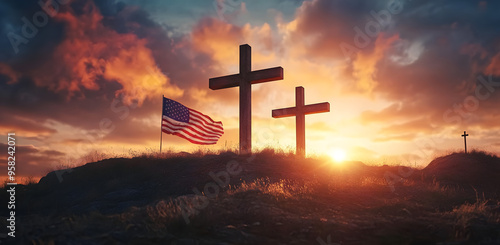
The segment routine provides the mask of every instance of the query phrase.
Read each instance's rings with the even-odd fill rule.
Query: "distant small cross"
[[[235,74],[221,77],[211,78],[209,80],[209,88],[213,90],[223,89],[233,87],[239,87],[240,100],[239,105],[240,109],[239,110],[240,115],[239,118],[240,125],[239,129],[240,145],[240,154],[244,154],[251,153],[251,85],[254,84],[279,80],[283,79],[283,67],[277,67],[254,71],[251,70],[251,47],[247,44],[240,45],[240,55],[239,74]]]
[[[470,135],[466,133],[466,132],[465,130],[463,135],[460,136],[464,137],[465,151],[466,155],[467,153],[467,148],[466,137]]]
[[[305,156],[305,115],[326,112],[330,112],[330,104],[327,102],[308,105],[305,105],[304,87],[296,87],[296,106],[287,108],[279,109],[272,110],[272,118],[278,118],[294,116],[296,117],[296,151],[297,155],[301,156]]]

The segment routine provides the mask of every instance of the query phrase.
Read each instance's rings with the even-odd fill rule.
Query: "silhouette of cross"
[[[466,155],[467,154],[467,150],[466,137],[470,135],[465,133],[467,132],[465,130],[463,135],[460,136],[464,137],[465,151]]]
[[[283,79],[283,67],[277,67],[255,71],[251,71],[251,47],[247,44],[240,45],[240,53],[239,74],[235,74],[231,75],[213,78],[209,78],[209,89],[216,90],[234,87],[239,87],[240,102],[239,103],[239,120],[240,124],[239,128],[240,154],[251,153],[251,85],[254,84],[279,80]]]
[[[279,109],[272,110],[272,118],[278,118],[294,116],[296,117],[296,151],[297,155],[304,157],[305,155],[305,115],[318,113],[329,112],[330,110],[330,104],[327,102],[308,105],[305,105],[304,87],[296,87],[296,106],[287,108]]]

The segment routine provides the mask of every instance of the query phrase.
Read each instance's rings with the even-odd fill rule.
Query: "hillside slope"
[[[483,152],[474,151],[468,154],[462,153],[454,153],[434,159],[430,164],[421,171],[426,175],[431,176],[442,183],[446,183],[452,185],[457,185],[465,187],[469,186],[475,188],[486,189],[490,191],[498,190],[500,183],[500,158]]]
[[[195,156],[186,154],[163,159],[149,158],[117,158],[91,163],[72,169],[49,173],[36,184],[19,187],[17,193],[18,205],[18,237],[10,242],[22,244],[283,244],[426,244],[440,242],[444,244],[466,244],[484,241],[500,242],[500,208],[493,192],[490,200],[477,200],[474,192],[442,186],[434,180],[421,179],[421,174],[439,173],[442,164],[433,163],[421,172],[412,169],[412,175],[402,178],[400,168],[387,166],[367,166],[359,162],[348,162],[337,166],[326,159],[300,159],[292,155],[276,154],[272,151],[264,151],[250,156],[241,156],[231,153],[216,155]],[[3,202],[7,197],[2,190],[0,196]],[[2,217],[0,224],[5,225],[6,217]]]

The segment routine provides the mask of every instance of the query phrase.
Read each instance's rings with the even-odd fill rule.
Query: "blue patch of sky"
[[[189,0],[191,1],[179,0],[168,1],[156,0],[145,1],[137,0],[121,0],[126,4],[139,6],[150,13],[152,19],[167,28],[170,36],[181,36],[190,33],[192,29],[201,18],[208,17],[219,18],[216,7],[216,0]],[[245,1],[237,0],[227,0],[229,5],[236,3],[239,7],[243,1],[246,5],[247,13],[238,15],[234,18],[224,20],[240,26],[249,23],[253,26],[259,26],[269,22],[272,28],[276,28],[275,22],[276,22],[277,13],[281,13],[283,20],[287,22],[293,20],[297,8],[301,6],[304,0],[249,0]],[[230,12],[233,8],[228,8]]]

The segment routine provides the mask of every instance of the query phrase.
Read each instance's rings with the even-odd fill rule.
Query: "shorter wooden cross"
[[[465,130],[463,135],[460,136],[464,137],[465,151],[466,155],[467,154],[467,150],[466,137],[470,135],[465,133],[467,132]]]
[[[329,112],[330,110],[330,105],[328,102],[306,105],[305,104],[304,88],[300,86],[296,88],[296,106],[287,108],[279,109],[272,110],[272,118],[278,118],[296,116],[296,151],[297,155],[304,157],[305,155],[305,115],[318,113]]]

